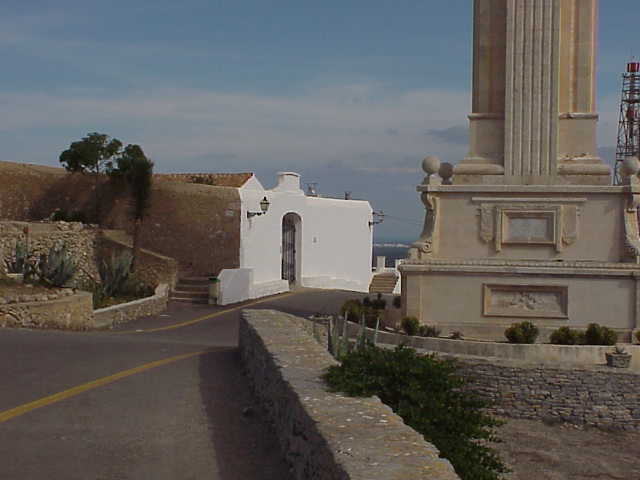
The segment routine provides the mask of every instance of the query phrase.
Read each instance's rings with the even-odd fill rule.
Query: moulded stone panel
[[[496,284],[486,284],[483,286],[484,292],[484,308],[483,315],[488,316],[550,318],[568,318],[568,287],[551,285],[518,285]]]

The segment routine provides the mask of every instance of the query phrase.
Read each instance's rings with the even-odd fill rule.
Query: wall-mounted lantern
[[[269,209],[270,203],[266,197],[266,195],[260,202],[260,206],[261,212],[253,212],[247,211],[247,218],[251,218],[255,216],[259,216],[267,213],[268,209]]]
[[[385,215],[383,211],[373,211],[372,214],[373,217],[371,221],[369,221],[369,226],[377,225],[383,223]]]

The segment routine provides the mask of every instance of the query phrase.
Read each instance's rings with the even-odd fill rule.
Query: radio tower
[[[615,183],[620,185],[621,181],[619,170],[623,160],[628,157],[640,155],[640,62],[631,62],[627,64],[626,73],[623,74],[622,99],[621,101],[616,154]]]

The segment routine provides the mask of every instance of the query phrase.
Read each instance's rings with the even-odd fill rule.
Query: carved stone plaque
[[[516,285],[484,284],[484,316],[499,316],[533,318],[545,318],[564,319],[568,318],[568,286]]]
[[[555,245],[556,241],[555,228],[555,212],[503,211],[504,218],[502,223],[503,229],[503,243],[508,244],[546,244]]]

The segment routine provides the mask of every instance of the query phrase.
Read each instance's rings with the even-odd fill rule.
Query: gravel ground
[[[508,419],[506,424],[500,429],[500,436],[505,442],[496,446],[513,472],[504,478],[508,480],[640,480],[640,433],[619,432],[613,433],[591,428],[583,428],[565,424],[551,425],[535,421]]]

